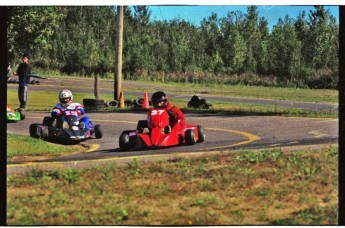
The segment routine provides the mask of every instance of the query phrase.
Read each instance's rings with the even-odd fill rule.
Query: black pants
[[[19,85],[18,90],[18,96],[20,103],[20,108],[21,108],[25,109],[26,107],[28,92],[28,86],[26,85],[22,86],[24,85]]]

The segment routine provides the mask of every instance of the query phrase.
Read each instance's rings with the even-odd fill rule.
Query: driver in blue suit
[[[51,116],[53,120],[57,119],[57,127],[68,128],[68,127],[67,123],[62,123],[61,118],[60,118],[64,112],[68,109],[76,110],[79,116],[80,115],[84,115],[85,111],[83,107],[80,103],[76,102],[73,102],[73,95],[71,91],[66,89],[64,89],[59,92],[59,97],[60,103],[56,104],[51,113]],[[89,117],[85,116],[79,120],[79,128],[84,129],[89,129],[89,121],[90,123]]]

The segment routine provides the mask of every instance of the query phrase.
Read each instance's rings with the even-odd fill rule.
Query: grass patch
[[[170,99],[170,102],[174,105],[182,109],[183,113],[208,113],[224,115],[255,115],[276,116],[299,117],[324,118],[337,118],[338,114],[331,110],[325,110],[321,112],[296,108],[286,108],[273,105],[250,104],[246,103],[226,102],[212,102],[212,106],[211,109],[191,109],[187,107],[187,101],[179,99]],[[54,92],[45,92],[45,94],[42,98],[42,93],[38,91],[30,91],[28,99],[30,101],[26,109],[30,111],[51,111],[53,106],[58,103],[57,94]],[[14,107],[20,106],[17,96],[17,92],[9,90],[7,93],[8,97],[8,102]],[[78,102],[82,104],[84,98],[92,98],[93,94],[81,93],[74,93],[74,101]],[[113,99],[111,94],[104,94],[99,98],[105,101]],[[124,111],[116,107],[108,107],[103,109],[106,111]],[[138,97],[126,96],[126,99],[132,100]],[[130,110],[130,107],[127,107],[123,110]]]
[[[237,85],[233,85],[210,83],[189,83],[183,82],[179,83],[171,82],[165,82],[141,80],[135,80],[122,80],[127,83],[126,85],[126,91],[140,91],[144,92],[151,91],[153,86],[156,88],[164,90],[168,93],[185,94],[207,94],[224,96],[269,99],[280,100],[303,101],[308,102],[331,103],[338,103],[338,91],[329,89],[311,89],[293,88],[275,87],[257,86]],[[37,74],[51,78],[67,78],[65,79],[73,78],[85,80],[90,80],[91,85],[94,81],[94,77],[83,77],[63,75],[61,72],[55,71],[47,71],[43,69],[37,69]],[[107,84],[101,84],[109,89],[113,89],[113,83]],[[111,77],[106,79],[113,81],[113,74]],[[140,87],[135,83],[140,81]],[[99,78],[101,83],[105,79]],[[63,83],[57,86],[64,86]],[[77,88],[80,86],[76,85],[74,86]]]
[[[112,163],[99,167],[91,167],[80,170],[69,169],[65,170],[45,170],[34,169],[24,174],[11,175],[7,177],[7,225],[181,225],[337,225],[338,217],[338,148],[331,147],[316,151],[303,151],[283,152],[279,150],[246,151],[217,153],[188,158],[179,155],[168,161],[158,161],[150,163],[142,163],[135,159],[126,164],[120,165]]]
[[[223,96],[236,97],[258,98],[263,99],[285,100],[298,101],[308,102],[329,103],[338,103],[338,90],[320,89],[301,89],[293,88],[273,87],[255,86],[235,85],[213,84],[209,84],[205,85],[201,84],[179,83],[168,83],[163,85],[167,87],[167,92],[178,93],[187,91],[192,92],[198,94],[206,94]],[[152,84],[161,84],[156,82],[149,82]]]
[[[59,95],[55,92],[44,92],[44,96],[42,96],[42,92],[36,91],[30,91],[28,95],[28,99],[29,101],[26,110],[31,111],[51,111],[55,104],[59,103],[58,96]],[[7,92],[7,102],[14,108],[19,106],[17,91],[9,90]],[[94,99],[94,96],[90,94],[84,93],[73,93],[73,98],[75,102],[83,103],[83,99],[88,97]],[[108,94],[109,95],[103,95],[99,98],[105,100],[105,101],[109,100],[113,100],[112,95]]]
[[[7,134],[7,159],[10,160],[17,156],[49,156],[47,157],[57,156],[82,150],[82,146],[68,146],[50,143],[39,139],[32,138],[32,137]]]

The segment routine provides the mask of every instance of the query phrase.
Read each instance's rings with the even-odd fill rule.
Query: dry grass
[[[110,164],[104,167],[92,167],[83,170],[47,171],[33,169],[25,175],[13,175],[8,177],[7,188],[8,199],[7,204],[7,221],[9,225],[301,225],[336,225],[338,220],[338,174],[337,170],[338,148],[326,148],[318,152],[299,151],[283,153],[279,150],[254,152],[250,151],[226,152],[193,158],[176,157],[170,160],[144,164],[134,160],[125,165]]]

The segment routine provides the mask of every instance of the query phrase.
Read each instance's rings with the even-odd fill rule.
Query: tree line
[[[337,88],[338,80],[338,71],[339,29],[335,17],[322,6],[316,6],[309,12],[301,11],[296,19],[286,15],[279,19],[276,25],[269,29],[267,19],[259,16],[257,6],[249,6],[246,13],[239,11],[229,11],[225,17],[219,17],[215,12],[202,20],[198,26],[181,19],[154,21],[150,20],[151,12],[147,6],[126,6],[124,10],[123,61],[123,78],[134,79],[198,83],[210,83],[300,87],[305,88]],[[8,56],[11,63],[15,63],[23,52],[29,53],[35,68],[58,71],[69,75],[114,77],[115,55],[116,21],[117,14],[115,6],[35,6],[31,7],[9,7],[8,36]]]

